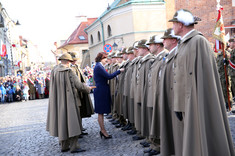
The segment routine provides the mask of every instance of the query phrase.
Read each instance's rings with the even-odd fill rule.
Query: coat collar
[[[124,67],[128,66],[128,65],[131,61],[129,59],[125,62]]]
[[[135,64],[139,59],[139,57],[135,57],[131,62],[131,65]]]
[[[153,68],[155,65],[157,63],[163,59],[166,54],[166,53],[164,50],[161,54],[159,53],[160,54],[156,57],[155,58],[152,63],[150,67],[151,68]]]
[[[70,70],[72,69],[62,64],[59,64],[57,68],[57,71],[63,71]]]
[[[192,32],[186,35],[188,36],[183,37],[183,39],[182,39],[178,42],[177,49],[175,51],[175,57],[178,53],[178,49],[181,45],[185,43],[192,38],[197,35],[202,35],[202,33],[196,30],[192,30],[194,31],[190,31]]]
[[[199,32],[196,30],[192,30],[194,31],[190,31],[192,32],[186,35],[188,36],[183,37],[183,38],[180,42],[180,44],[184,43],[192,38],[197,35],[201,35],[203,34]]]
[[[150,59],[153,59],[155,57],[150,53],[148,54],[141,59],[140,62],[141,64]]]
[[[135,60],[135,64],[139,63],[142,58],[142,56],[138,56],[136,62]]]
[[[174,58],[176,49],[176,47],[173,49],[172,50],[166,58],[165,60],[166,64],[168,62],[173,58]]]
[[[155,61],[161,61],[164,57],[166,55],[166,51],[165,50],[161,52],[154,58],[153,64]]]

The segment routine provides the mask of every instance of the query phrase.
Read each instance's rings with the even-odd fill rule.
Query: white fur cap
[[[176,12],[178,13],[178,14],[176,18],[177,18],[178,21],[183,23],[185,26],[189,26],[189,25],[194,23],[195,21],[194,20],[194,16],[189,12],[182,9]]]
[[[162,38],[156,35],[154,39],[154,42],[157,43],[163,43],[163,39],[160,39]]]

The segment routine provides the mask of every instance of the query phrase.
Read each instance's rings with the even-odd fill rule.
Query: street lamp
[[[112,46],[114,49],[116,51],[118,49],[118,45],[119,43],[122,42],[122,45],[124,42],[123,42],[123,37],[122,36],[121,37],[116,37],[114,38],[114,42]],[[115,42],[115,41],[117,41]],[[116,42],[118,42],[116,43]]]
[[[116,52],[118,46],[115,42],[115,40],[112,46]]]

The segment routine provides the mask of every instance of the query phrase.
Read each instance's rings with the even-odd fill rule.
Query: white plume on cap
[[[157,43],[163,43],[163,39],[162,39],[158,36],[156,35],[154,39],[154,42]]]
[[[126,48],[125,52],[127,53],[129,48]]]
[[[138,49],[137,46],[138,46],[138,42],[135,42],[133,47],[136,49]]]
[[[147,41],[144,45],[148,48],[149,48],[149,45],[147,45]]]
[[[175,34],[173,29],[172,28],[170,35],[171,36],[174,38],[181,39],[181,37],[176,35]]]
[[[190,12],[186,11],[185,11],[182,9],[177,12],[178,14],[176,18],[177,18],[179,22],[181,22],[186,26],[188,26],[196,21],[194,21],[194,17]]]

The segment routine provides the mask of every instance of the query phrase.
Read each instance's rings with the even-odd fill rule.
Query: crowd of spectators
[[[94,83],[93,78],[93,68],[92,68],[88,66],[87,66],[83,69],[83,73],[86,78],[86,81],[87,85],[91,86],[94,85],[93,81]]]
[[[16,76],[10,76],[0,77],[0,99],[1,103],[11,102],[20,101],[24,101],[37,99],[48,98],[49,96],[49,87],[50,75],[49,73],[41,72],[35,72],[33,73],[29,72],[27,74],[21,75],[23,74],[19,73],[18,72]],[[32,90],[34,90],[35,95],[34,99],[31,94],[32,94]]]
[[[23,74],[22,75],[19,71],[16,76],[10,76],[0,77],[0,102],[2,103],[6,103],[18,101],[24,101],[37,99],[48,98],[49,94],[50,72],[36,71],[32,72],[30,72]],[[93,85],[93,70],[91,67],[87,66],[83,69],[83,73],[86,78],[86,84],[89,85]]]

